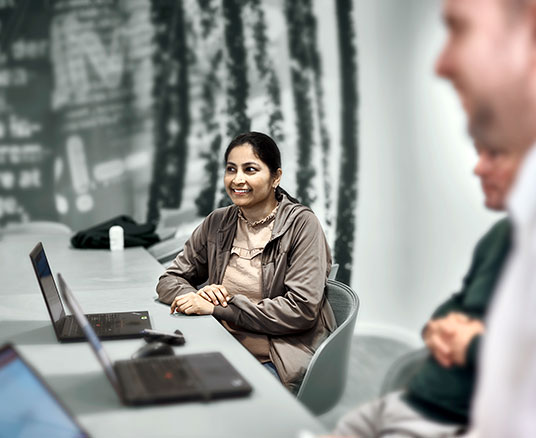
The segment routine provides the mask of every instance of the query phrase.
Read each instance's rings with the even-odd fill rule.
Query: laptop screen
[[[5,345],[0,350],[0,435],[8,437],[29,437],[33,436],[68,437],[84,437],[88,436],[81,428],[35,373],[33,369],[26,364],[11,345]]]
[[[35,247],[30,254],[30,256],[39,284],[45,300],[52,321],[56,329],[58,323],[65,317],[65,313],[53,276],[43,247],[40,241]]]
[[[120,394],[118,379],[113,367],[113,365],[109,357],[106,353],[101,342],[90,324],[78,302],[75,298],[62,276],[58,272],[58,278],[61,294],[67,306],[75,318],[85,335],[103,368],[108,379],[118,394]]]

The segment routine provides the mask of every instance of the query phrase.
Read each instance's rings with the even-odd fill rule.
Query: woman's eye
[[[235,171],[234,167],[230,166],[227,166],[226,168],[226,172],[229,173],[230,173]]]
[[[246,172],[252,173],[257,171],[257,169],[252,167],[248,167],[247,169],[246,167]]]

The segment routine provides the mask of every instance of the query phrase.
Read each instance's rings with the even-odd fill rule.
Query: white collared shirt
[[[524,158],[520,172],[508,200],[508,211],[513,224],[513,246],[493,299],[486,325],[486,332],[480,357],[477,388],[472,411],[472,435],[481,438],[536,437],[536,145],[534,145]]]

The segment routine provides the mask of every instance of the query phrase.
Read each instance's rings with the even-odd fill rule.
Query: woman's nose
[[[245,180],[244,176],[242,172],[238,171],[235,176],[233,180],[234,183],[237,184],[241,184],[245,182]]]

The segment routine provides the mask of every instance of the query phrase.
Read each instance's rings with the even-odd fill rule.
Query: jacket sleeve
[[[293,233],[284,280],[284,290],[281,291],[281,295],[274,298],[266,298],[255,304],[244,296],[239,294],[232,297],[227,307],[215,306],[213,315],[220,319],[225,320],[247,330],[272,335],[282,335],[300,332],[310,329],[315,324],[324,301],[324,291],[327,280],[328,265],[331,265],[331,257],[324,233],[318,220],[311,211],[306,211],[295,218],[296,222],[288,232]]]
[[[484,237],[479,242],[474,250],[469,270],[463,280],[462,287],[459,292],[455,293],[439,306],[433,313],[431,319],[437,319],[445,316],[452,312],[461,312],[466,313],[464,302],[468,288],[475,278],[476,274],[484,256],[482,253],[482,249]],[[422,330],[422,335],[424,335],[425,325]]]
[[[471,285],[479,280],[483,266],[490,253],[498,251],[496,245],[501,244],[506,240],[509,241],[511,226],[509,220],[505,218],[498,221],[478,242],[474,250],[469,270],[463,280],[462,289],[453,295],[436,309],[432,316],[432,319],[440,318],[451,312],[462,312],[467,313],[464,301],[465,301],[468,291]],[[467,315],[474,317],[476,315]]]
[[[475,335],[471,340],[468,346],[466,353],[466,365],[473,368],[477,366],[478,361],[479,353],[481,346],[483,335]]]
[[[185,243],[184,249],[177,256],[172,264],[160,278],[156,288],[157,293],[160,301],[164,303],[170,304],[176,296],[197,291],[196,287],[206,281],[208,277],[207,250],[207,239],[209,223],[209,217],[194,230],[189,240]]]
[[[478,280],[479,273],[479,269],[484,261],[489,250],[490,242],[494,242],[498,240],[497,233],[501,234],[508,233],[509,227],[509,223],[505,220],[501,220],[479,241],[474,251],[470,268],[463,281],[462,288],[459,292],[454,294],[437,308],[433,314],[431,319],[435,319],[443,317],[452,312],[460,312],[472,317],[476,317],[482,321],[482,316],[468,313],[467,309],[464,303],[469,288],[472,283]],[[482,337],[482,335],[475,335],[470,342],[466,352],[466,362],[467,366],[472,367],[476,366],[478,356],[478,352]],[[426,325],[422,328],[422,336],[424,337]]]
[[[472,280],[477,263],[477,251],[476,251],[469,271],[464,279],[462,288],[459,292],[455,293],[439,306],[433,313],[429,321],[425,323],[421,330],[421,337],[424,338],[427,325],[430,320],[438,319],[446,316],[452,312],[457,312],[466,313],[463,303],[467,290],[468,285]]]

